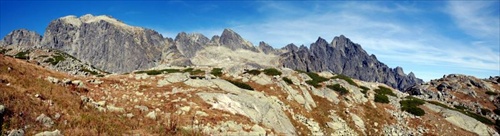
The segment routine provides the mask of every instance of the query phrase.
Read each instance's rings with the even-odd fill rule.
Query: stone
[[[51,126],[55,124],[54,123],[52,119],[44,114],[40,114],[42,115],[39,115],[36,119],[37,122],[41,123],[46,127],[53,127]]]
[[[185,107],[181,107],[180,110],[186,113],[190,111],[191,107],[189,106],[183,106]]]
[[[266,96],[260,92],[252,91],[243,91],[243,92],[231,94],[221,93],[205,93],[201,92],[196,94],[206,102],[211,105],[213,109],[223,110],[228,112],[242,115],[248,117],[252,122],[259,123],[266,127],[274,129],[277,133],[288,135],[297,135],[295,129],[287,116],[283,110],[279,103],[283,103],[279,99]]]
[[[365,126],[364,122],[360,117],[355,114],[351,114],[353,113],[350,114],[352,119],[354,122],[356,126],[357,127],[364,131],[365,130]]]
[[[205,117],[210,116],[205,112],[201,111],[197,111],[196,110],[195,115]]]
[[[140,105],[135,105],[134,108],[138,109],[142,112],[146,112],[150,109],[146,106]]]
[[[155,116],[157,116],[155,111],[152,111],[148,113],[145,117],[155,120],[156,120],[157,117]]]
[[[3,112],[4,113],[6,108],[5,107],[4,105],[0,105],[0,118],[2,114],[3,116]]]
[[[15,130],[11,130],[7,136],[24,136],[25,133],[23,129],[13,129]]]
[[[116,107],[113,105],[107,105],[106,108],[108,111],[113,112],[118,112],[122,113],[125,112],[125,109],[121,107]]]
[[[59,79],[58,79],[54,77],[49,76],[45,79],[48,81],[55,84],[58,83],[59,83]]]
[[[35,134],[35,136],[63,136],[60,131],[56,129],[57,130],[51,131],[46,131]]]

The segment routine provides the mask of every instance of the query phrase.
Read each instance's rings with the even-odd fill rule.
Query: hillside
[[[2,135],[12,135],[16,134],[33,135],[129,135],[137,134],[144,135],[354,135],[498,135],[493,124],[482,123],[470,115],[459,111],[427,95],[410,97],[406,94],[380,83],[366,82],[327,72],[316,73],[291,70],[286,68],[272,69],[252,69],[230,72],[225,69],[210,67],[200,67],[140,71],[124,74],[107,74],[102,77],[73,75],[65,72],[58,72],[26,60],[0,55],[0,99],[1,131]],[[498,80],[485,81],[472,79],[487,86],[493,94],[499,92]],[[478,101],[485,97],[474,83],[470,82],[472,86],[467,86],[477,91],[475,97]],[[484,108],[495,109],[496,104],[489,101],[480,101]],[[445,79],[428,84],[437,84]],[[463,80],[453,80],[461,84]],[[429,86],[426,90],[433,91]],[[493,95],[496,101],[497,95]],[[452,84],[450,80],[446,83]]]

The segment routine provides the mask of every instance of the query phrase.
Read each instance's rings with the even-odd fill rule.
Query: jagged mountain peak
[[[220,44],[229,48],[232,50],[243,49],[252,50],[250,51],[258,52],[258,51],[250,42],[245,40],[237,33],[230,29],[224,29],[223,33],[221,34],[219,42],[220,42]]]
[[[11,32],[3,38],[0,42],[0,46],[7,46],[11,45],[22,46],[33,46],[37,45],[41,42],[42,38],[42,36],[36,32],[25,29],[19,29]]]

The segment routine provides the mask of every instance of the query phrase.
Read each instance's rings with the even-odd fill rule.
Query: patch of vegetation
[[[98,77],[104,77],[106,75],[100,74],[98,75],[96,76]]]
[[[274,68],[267,68],[269,69],[265,69],[263,70],[264,74],[265,74],[269,76],[273,76],[280,75],[283,73],[278,70]]]
[[[375,99],[374,100],[375,102],[384,103],[389,103],[389,99],[386,95],[382,94],[377,94],[379,93],[375,94]]]
[[[493,112],[498,115],[500,115],[500,109],[494,109]]]
[[[489,125],[493,125],[496,123],[494,123],[489,119],[480,115],[478,115],[478,114],[463,110],[453,108],[449,107],[448,106],[438,102],[434,101],[426,101],[429,103],[445,108],[452,110],[454,110],[462,113],[479,121],[485,124]]]
[[[344,80],[350,84],[354,86],[358,86],[350,77],[340,74],[339,75],[335,75],[337,76],[330,78],[333,79],[340,79]]]
[[[373,90],[378,94],[382,94],[387,95],[395,96],[397,95],[393,93],[391,89],[381,86],[379,86],[379,89],[378,89]]]
[[[494,96],[499,94],[499,93],[491,91],[486,91],[485,93],[488,95],[493,95]]]
[[[28,54],[31,52],[28,51],[20,51],[22,52],[18,52],[15,56],[14,54],[14,57],[20,59],[26,59],[24,60],[28,59],[29,59],[29,58]]]
[[[329,79],[319,76],[317,73],[311,72],[306,72],[298,70],[295,70],[301,73],[304,73],[308,75],[312,80],[310,80],[304,81],[308,84],[315,87],[320,87],[322,86],[318,84],[325,81],[328,81]]]
[[[95,71],[92,71],[88,69],[84,68],[82,68],[81,71],[89,73],[93,75],[98,75],[99,73]]]
[[[344,95],[350,92],[345,88],[338,84],[333,84],[335,85],[327,85],[326,87],[331,89],[335,91],[341,93],[339,94]]]
[[[262,72],[260,70],[254,69],[253,70],[249,70],[244,72],[244,74],[249,73],[247,74],[258,75]]]
[[[186,68],[188,69],[184,69],[183,72],[189,72],[191,76],[192,75],[201,75],[205,73],[205,71],[198,69],[190,68]]]
[[[217,77],[218,77],[222,76],[223,72],[222,74],[222,68],[214,68],[211,70],[211,74]]]
[[[173,73],[182,72],[178,69],[163,69],[161,70],[155,70],[139,71],[138,71],[134,73],[139,74],[146,73],[148,75],[156,75],[166,73]]]
[[[62,54],[58,53],[55,53],[55,55],[48,59],[43,62],[48,63],[49,63],[53,65],[56,65],[60,62],[65,60],[65,58]]]
[[[455,108],[459,110],[469,110],[467,107],[458,105],[454,105]]]
[[[411,97],[407,97],[407,99],[405,100],[400,101],[401,106],[401,110],[402,110],[417,116],[423,116],[425,113],[426,112],[422,109],[417,106],[419,106],[425,104],[425,101],[417,98]]]
[[[293,84],[292,80],[286,77],[282,77],[283,80],[288,84]]]
[[[492,111],[488,109],[484,108],[481,108],[481,114],[483,115],[487,115],[491,114]]]
[[[368,87],[364,86],[360,86],[361,90],[362,88],[361,92],[364,94],[366,94],[368,90],[370,90]]]
[[[237,81],[231,80],[226,79],[226,81],[230,82],[231,83],[240,88],[250,90],[254,90],[251,86],[245,83]]]

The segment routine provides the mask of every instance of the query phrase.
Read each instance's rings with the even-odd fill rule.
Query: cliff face
[[[405,75],[401,67],[396,67],[394,70],[383,63],[378,61],[374,55],[369,55],[362,49],[360,45],[354,43],[344,36],[342,35],[338,37],[335,37],[330,44],[326,42],[327,41],[319,37],[316,42],[311,44],[310,49],[303,47],[298,48],[294,45],[290,45],[284,48],[285,50],[289,50],[289,52],[282,54],[281,57],[282,66],[294,69],[309,71],[329,71],[341,74],[365,81],[384,83],[398,89],[403,90],[416,84],[420,84],[424,81],[415,77],[413,73]]]
[[[51,22],[47,28],[44,36],[42,42],[43,47],[58,49],[68,53],[82,60],[90,63],[101,69],[108,71],[121,73],[139,69],[152,68],[161,56],[161,48],[165,46],[165,42],[162,36],[158,33],[152,30],[129,26],[117,20],[107,16],[98,16],[86,15],[79,18],[71,16],[60,18]]]

